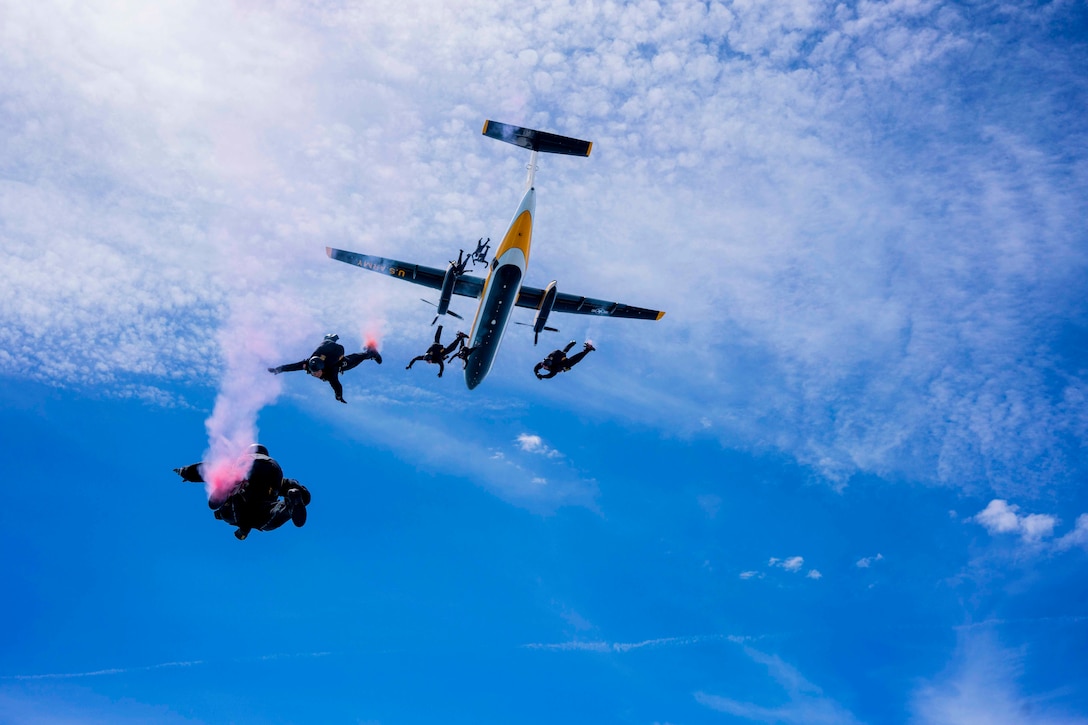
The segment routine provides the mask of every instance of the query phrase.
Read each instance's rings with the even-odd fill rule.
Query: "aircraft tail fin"
[[[483,135],[531,150],[543,153],[550,153],[589,157],[592,147],[592,142],[493,121],[486,120],[482,131]]]

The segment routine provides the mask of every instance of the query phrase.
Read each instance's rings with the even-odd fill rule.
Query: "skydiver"
[[[284,478],[279,464],[269,457],[266,446],[253,443],[245,455],[252,460],[247,478],[239,482],[224,499],[210,498],[208,504],[216,518],[236,527],[235,537],[243,541],[253,529],[268,531],[278,528],[290,519],[297,528],[303,526],[307,519],[307,506],[311,499],[310,492],[295,479]],[[202,470],[204,463],[196,463],[173,470],[184,480],[190,482],[204,482]]]
[[[468,358],[476,348],[468,346],[464,341],[457,351],[447,357],[446,362],[450,363],[455,359],[461,359],[463,363],[463,368],[467,367]],[[463,336],[467,339],[467,335]],[[465,333],[459,333],[463,335]]]
[[[534,367],[534,373],[538,379],[546,379],[551,378],[562,372],[568,371],[579,362],[590,352],[596,349],[589,341],[585,342],[583,350],[568,358],[566,355],[577,342],[572,340],[563,350],[555,350]],[[542,369],[547,370],[545,374],[540,374]]]
[[[449,346],[444,348],[440,340],[443,326],[439,325],[434,338],[434,342],[425,353],[412,359],[405,369],[410,369],[416,362],[421,361],[439,365],[438,377],[442,377],[444,369],[444,360],[460,347],[464,348],[464,340],[468,337],[465,333],[458,331],[454,340]]]
[[[490,238],[488,238],[486,244],[481,237],[478,241],[476,250],[469,256],[474,265],[477,263],[487,264],[486,256],[490,248]]]
[[[465,258],[463,249],[459,250],[459,254],[457,262],[450,261],[450,264],[454,266],[454,272],[457,277],[465,274],[470,258]]]
[[[333,388],[337,400],[343,403],[347,402],[343,397],[343,389],[338,377],[339,373],[349,371],[366,360],[373,359],[378,364],[382,364],[382,358],[376,348],[366,347],[363,352],[346,355],[344,347],[338,343],[339,335],[327,334],[321,344],[308,359],[295,363],[268,368],[269,372],[275,374],[286,372],[304,370],[315,377],[326,380]]]

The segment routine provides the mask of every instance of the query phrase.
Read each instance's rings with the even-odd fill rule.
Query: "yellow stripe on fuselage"
[[[522,250],[527,265],[531,244],[532,226],[532,214],[527,208],[512,222],[498,250],[493,259],[501,259],[504,253],[514,248]]]
[[[493,258],[495,262],[502,263],[503,254],[512,249],[520,250],[524,258],[523,275],[527,267],[529,252],[531,244],[532,222],[532,212],[528,209],[524,209],[511,223],[505,236]],[[489,298],[494,270],[492,268],[486,279],[472,327],[473,340],[469,341],[475,344],[475,335],[478,329],[480,313]]]

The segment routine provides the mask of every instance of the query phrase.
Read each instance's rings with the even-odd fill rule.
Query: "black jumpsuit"
[[[568,358],[566,354],[576,343],[572,340],[563,350],[555,350],[533,368],[538,379],[549,379],[564,371],[568,371],[588,354],[590,347]],[[547,370],[545,374],[540,373],[541,368]]]
[[[352,369],[364,361],[370,359],[381,359],[375,350],[370,350],[345,356],[345,348],[337,342],[327,340],[306,359],[295,363],[269,368],[270,372],[277,373],[303,370],[312,374],[310,367],[310,361],[315,357],[323,361],[324,365],[316,376],[327,381],[333,388],[337,400],[343,401],[343,388],[338,378],[338,374]]]
[[[289,495],[297,496],[300,505],[309,505],[311,498],[309,491],[296,480],[284,478],[279,463],[264,454],[252,454],[253,462],[247,478],[223,501],[209,500],[209,507],[215,511],[215,517],[239,528],[241,539],[252,529],[268,531],[278,528],[292,518],[292,505],[286,500]],[[184,480],[192,482],[203,482],[202,463],[194,463],[177,470]]]
[[[406,367],[406,369],[410,369],[416,362],[423,361],[430,363],[439,365],[439,369],[438,378],[443,376],[445,358],[458,349],[458,346],[464,347],[464,339],[466,336],[462,333],[458,333],[453,342],[449,345],[444,347],[441,343],[440,339],[442,334],[443,326],[439,325],[434,338],[434,342],[423,355],[418,356],[412,359]]]

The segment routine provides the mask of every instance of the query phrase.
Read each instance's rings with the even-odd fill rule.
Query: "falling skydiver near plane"
[[[588,157],[593,146],[590,142],[488,120],[483,126],[483,135],[531,150],[526,190],[505,235],[492,260],[486,280],[465,274],[464,260],[453,262],[444,270],[381,257],[328,248],[325,252],[333,259],[439,290],[438,317],[450,313],[449,304],[453,294],[480,299],[467,346],[465,380],[468,388],[473,389],[481,383],[490,370],[515,306],[537,310],[533,322],[534,340],[546,329],[550,312],[598,315],[636,319],[659,320],[665,312],[557,292],[556,280],[543,289],[522,286],[528,262],[536,197],[534,182],[538,153],[550,153]]]

